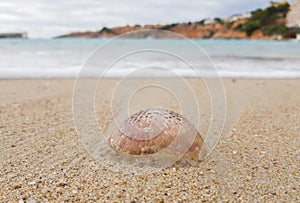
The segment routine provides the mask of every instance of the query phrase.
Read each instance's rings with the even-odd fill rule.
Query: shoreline
[[[300,96],[299,91],[300,79],[238,79],[223,79],[227,101],[227,116],[225,131],[211,156],[196,167],[171,167],[156,173],[137,176],[109,171],[91,157],[86,151],[80,141],[75,129],[72,110],[72,98],[75,79],[34,79],[0,80],[0,116],[1,120],[0,129],[0,147],[2,152],[0,156],[0,201],[102,201],[166,201],[222,201],[229,202],[252,201],[279,201],[296,202],[300,201],[298,193],[299,189],[300,165],[299,149],[300,145]],[[103,88],[95,95],[96,115],[101,125],[106,125],[110,122],[109,113],[110,106],[107,102],[118,80],[114,79],[105,79]],[[205,119],[208,114],[209,101],[203,85],[196,79],[187,79],[192,88],[196,91]],[[151,100],[153,94],[143,97],[141,101]],[[165,100],[160,97],[160,102]]]
[[[295,73],[290,73],[291,77],[284,76],[280,76],[276,77],[272,76],[267,77],[265,76],[244,76],[246,77],[240,76],[218,76],[220,77],[214,76],[205,76],[201,77],[189,76],[184,75],[184,76],[173,77],[163,76],[157,76],[157,75],[152,77],[150,76],[142,76],[126,77],[126,79],[157,79],[176,79],[181,78],[188,79],[192,80],[197,79],[203,80],[201,79],[208,80],[214,79],[223,80],[271,80],[296,80],[300,79],[300,72],[299,73],[297,72],[299,76],[295,76]],[[55,76],[51,77],[38,77],[40,76],[32,77],[1,77],[0,75],[0,81],[11,80],[9,81],[18,80],[69,80],[88,79],[92,79],[113,80],[119,80],[124,78],[120,76],[116,76],[94,77],[64,77],[65,76],[59,77]],[[246,72],[245,75],[247,74]]]
[[[187,38],[185,39],[194,40],[223,40],[228,41],[232,40],[243,41],[266,41],[285,42],[291,42],[295,41],[296,42],[300,42],[300,40],[295,38],[287,39],[275,39],[269,38],[271,39],[262,38],[264,39],[243,38]],[[97,40],[102,39],[109,40],[118,38],[120,37],[116,36],[114,37],[99,37],[95,38],[89,37],[58,37],[38,38],[0,38],[0,42],[2,39],[3,41],[8,40],[58,40],[71,39],[69,40],[76,39],[86,39]],[[150,40],[181,40],[178,38],[150,38]],[[149,40],[149,38],[124,38],[122,39],[131,40]]]

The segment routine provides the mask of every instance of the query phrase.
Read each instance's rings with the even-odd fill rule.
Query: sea
[[[107,77],[120,78],[128,76],[133,77],[199,77],[246,78],[300,78],[300,41],[275,41],[251,40],[199,39],[188,40],[178,39],[112,39],[96,38],[92,39],[72,38],[62,38],[60,39],[0,39],[0,78],[10,79],[11,78],[74,78],[83,76],[88,77]]]

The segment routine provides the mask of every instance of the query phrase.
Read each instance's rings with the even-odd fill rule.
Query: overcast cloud
[[[226,17],[238,13],[244,13],[259,8],[265,8],[268,4],[269,0],[210,0],[206,1],[200,0],[140,0],[139,1],[129,0],[118,1],[114,0],[23,0],[2,0],[0,3],[0,32],[15,32],[26,31],[33,38],[46,38],[77,31],[85,31],[89,30],[94,31],[99,30],[104,26],[108,27],[130,25],[141,24],[139,25],[152,24],[161,24],[179,22],[198,21],[208,17]]]

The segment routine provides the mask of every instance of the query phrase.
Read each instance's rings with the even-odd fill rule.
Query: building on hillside
[[[288,23],[287,26],[290,27],[300,27],[300,0],[294,0],[291,5],[290,10],[287,16]]]
[[[210,18],[206,18],[205,20],[204,18],[204,23],[205,25],[210,24],[215,24],[216,23],[215,19]]]
[[[270,1],[270,6],[277,7],[283,4],[285,4],[289,2],[286,0],[282,0],[284,1],[278,2]]]
[[[247,12],[249,13],[240,14],[236,14],[229,17],[224,20],[227,22],[233,22],[238,20],[250,18],[251,17],[251,13]]]

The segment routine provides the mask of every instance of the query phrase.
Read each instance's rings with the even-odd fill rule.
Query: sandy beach
[[[228,107],[226,125],[220,141],[210,157],[195,167],[171,167],[156,173],[138,176],[118,173],[108,170],[96,161],[86,152],[77,135],[73,121],[72,106],[73,89],[75,80],[71,79],[47,79],[31,80],[0,80],[0,150],[0,202],[158,202],[254,202],[300,202],[300,88],[300,80],[224,79]],[[99,109],[96,113],[102,117],[99,122],[104,125],[112,119],[105,112],[111,107],[104,100],[97,102]],[[201,88],[194,79],[189,79],[191,86],[199,90],[199,100],[209,103]],[[112,88],[117,81],[113,79],[106,79],[104,95],[111,93]],[[204,125],[203,132],[208,127]]]

